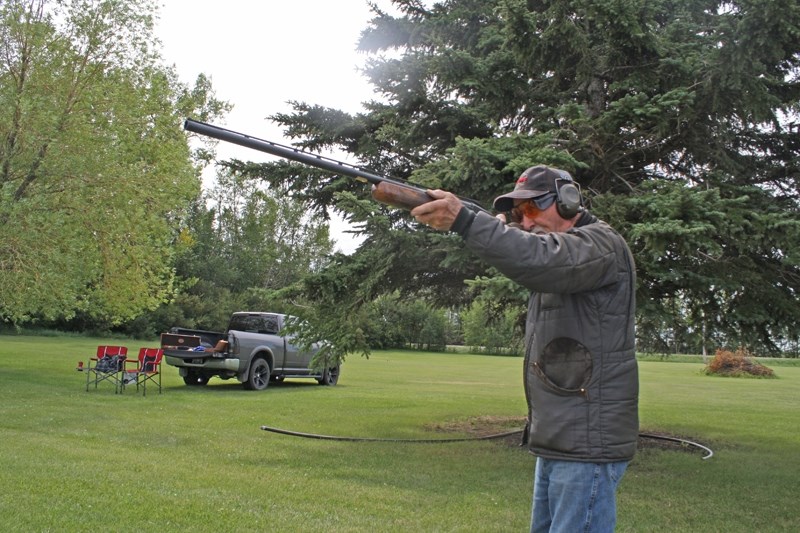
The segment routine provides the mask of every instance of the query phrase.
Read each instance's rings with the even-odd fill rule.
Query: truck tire
[[[190,371],[187,375],[183,377],[184,383],[188,386],[206,386],[210,378],[199,373],[194,371]]]
[[[265,359],[258,357],[252,361],[247,380],[243,384],[246,390],[262,390],[266,389],[270,381],[270,369],[269,364]]]
[[[321,378],[318,379],[318,383],[321,385],[332,386],[337,385],[340,373],[340,366],[336,364],[336,366],[325,369]]]

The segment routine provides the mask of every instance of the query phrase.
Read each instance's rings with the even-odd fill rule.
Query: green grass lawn
[[[528,526],[534,457],[504,440],[437,444],[336,442],[295,438],[261,431],[262,424],[309,433],[404,439],[452,438],[471,435],[471,428],[488,424],[493,432],[516,427],[525,410],[520,358],[376,351],[369,360],[353,357],[344,364],[339,386],[322,388],[312,380],[289,380],[260,392],[244,391],[238,382],[213,379],[207,387],[185,387],[175,368],[164,367],[164,394],[115,394],[110,384],[85,392],[85,376],[74,369],[78,360],[87,360],[98,344],[112,343],[98,339],[0,336],[0,520],[4,531],[488,531],[526,531]],[[638,453],[620,487],[618,531],[799,531],[800,527],[796,500],[800,491],[800,436],[800,367],[775,367],[779,380],[704,377],[700,363],[641,362],[641,430],[666,432],[698,441],[714,449],[714,458],[703,461],[699,452],[647,447]],[[119,340],[133,351],[146,344]]]

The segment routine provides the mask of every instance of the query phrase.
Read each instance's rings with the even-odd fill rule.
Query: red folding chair
[[[124,369],[124,365],[127,355],[127,347],[121,346],[114,346],[102,345],[98,346],[96,356],[89,359],[88,365],[85,370],[86,374],[86,392],[92,383],[97,390],[98,384],[105,381],[114,385],[116,394],[122,391],[122,373]]]
[[[129,359],[125,361],[126,368],[124,368],[121,381],[123,390],[125,386],[134,384],[135,382],[137,393],[141,385],[143,391],[143,395],[146,396],[147,381],[151,382],[157,387],[160,395],[162,389],[161,380],[161,365],[163,354],[163,350],[159,348],[140,348],[137,360]],[[128,363],[136,364],[134,368],[127,368]]]

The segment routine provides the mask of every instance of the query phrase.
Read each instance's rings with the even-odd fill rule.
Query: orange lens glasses
[[[514,207],[511,212],[512,220],[517,222],[521,221],[523,216],[532,219],[539,215],[543,211],[550,207],[554,203],[555,195],[547,195],[542,197],[530,199]]]

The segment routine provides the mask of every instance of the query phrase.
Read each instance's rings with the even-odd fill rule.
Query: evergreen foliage
[[[382,100],[367,102],[364,113],[353,115],[296,101],[293,113],[274,116],[301,147],[315,151],[336,146],[375,172],[453,191],[488,206],[494,196],[509,190],[522,170],[536,163],[552,164],[574,173],[593,211],[625,235],[638,262],[639,347],[695,351],[719,344],[743,344],[774,353],[798,335],[800,276],[798,194],[800,170],[797,114],[800,92],[800,7],[794,0],[675,1],[449,0],[432,4],[414,0],[394,0],[394,13],[374,8],[375,16],[360,38],[359,49],[371,54],[364,71]],[[311,203],[321,216],[330,207],[359,224],[367,239],[355,255],[339,258],[298,290],[314,302],[321,315],[340,322],[342,353],[365,348],[346,334],[349,318],[378,295],[397,291],[406,298],[422,298],[438,305],[461,305],[474,297],[463,280],[476,280],[475,288],[495,288],[499,304],[512,303],[524,313],[519,291],[511,290],[465,250],[457,237],[421,229],[404,213],[365,203],[365,190],[360,183],[288,164],[252,167],[252,175],[286,187],[289,192]]]

